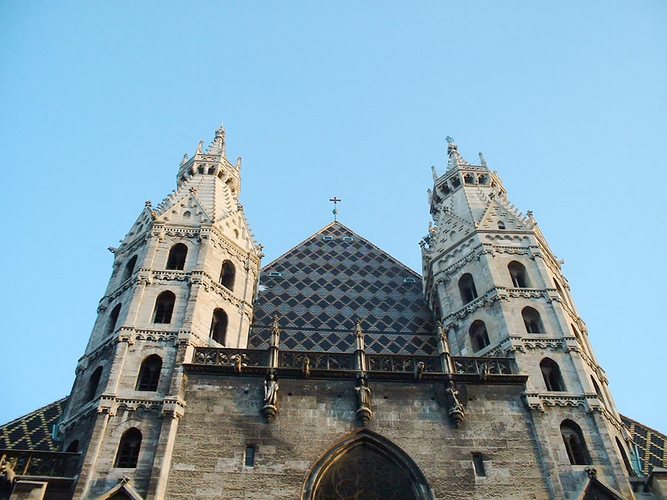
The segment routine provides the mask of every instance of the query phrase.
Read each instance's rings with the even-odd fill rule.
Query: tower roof
[[[352,352],[354,348],[354,332],[357,318],[362,319],[362,328],[366,335],[366,345],[369,352],[393,354],[432,354],[436,351],[432,315],[423,298],[421,276],[339,222],[333,222],[269,264],[262,270],[252,332],[249,341],[251,347],[266,347],[273,315],[280,315],[281,337],[281,348],[292,350],[314,350],[336,352]]]

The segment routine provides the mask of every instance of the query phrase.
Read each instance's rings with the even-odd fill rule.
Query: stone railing
[[[437,373],[442,372],[441,362],[439,357],[431,356],[417,356],[395,355],[367,355],[367,365],[370,372],[412,373],[415,373],[418,369],[424,372],[430,372]]]
[[[74,478],[77,472],[80,453],[57,452],[28,450],[16,450],[0,449],[0,463],[10,467],[16,475],[21,476],[53,477],[62,478]]]
[[[286,373],[302,372],[325,375],[328,371],[334,376],[343,376],[345,371],[352,373],[361,371],[360,358],[365,360],[365,368],[371,375],[404,377],[405,374],[423,374],[430,378],[445,374],[443,367],[443,359],[439,356],[421,356],[366,354],[359,358],[357,353],[339,353],[275,350],[275,355],[271,354],[271,349],[245,349],[198,347],[194,350],[194,355],[191,365],[198,368],[213,367],[226,371],[261,373],[271,369]],[[483,380],[489,377],[520,375],[513,358],[479,357],[451,357],[452,375],[473,376]]]

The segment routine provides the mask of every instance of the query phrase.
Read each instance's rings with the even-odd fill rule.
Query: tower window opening
[[[103,370],[102,366],[99,366],[92,374],[89,379],[87,389],[86,398],[86,402],[93,400],[97,394]]]
[[[254,467],[255,461],[256,450],[256,446],[254,445],[247,445],[245,451],[245,458],[244,462],[246,467]]]
[[[233,292],[234,287],[235,277],[235,267],[231,261],[225,260],[222,265],[219,281],[223,286]]]
[[[152,392],[157,391],[162,365],[162,360],[160,356],[153,354],[144,359],[140,368],[136,386],[136,391],[150,391]]]
[[[178,243],[171,247],[168,258],[166,268],[168,270],[183,270],[185,265],[186,257],[188,252],[188,248],[184,243]]]
[[[121,438],[115,460],[114,467],[119,468],[136,468],[142,440],[142,433],[136,428],[131,428],[124,432]]]
[[[600,387],[597,383],[594,377],[591,374],[591,380],[595,391],[598,397],[603,404],[605,404],[605,399],[603,395],[602,391]]]
[[[504,222],[502,221],[498,221],[497,225],[498,229],[503,230],[507,229],[506,228],[506,226]]]
[[[136,265],[137,259],[137,255],[134,255],[127,263],[125,266],[123,274],[123,282],[131,277],[134,271]]]
[[[627,471],[630,476],[637,476],[631,464],[624,447],[618,437],[615,437],[615,440],[625,467]]]
[[[224,310],[218,308],[214,310],[211,325],[210,332],[210,336],[213,340],[222,345],[225,345],[226,339],[226,334],[228,323],[228,317]]]
[[[544,333],[544,328],[539,312],[535,309],[529,306],[524,308],[521,312],[527,333]]]
[[[591,460],[585,442],[581,429],[576,423],[570,420],[564,420],[561,424],[560,429],[569,460],[572,465],[585,465],[590,464]]]
[[[480,185],[487,185],[488,183],[489,178],[485,175],[481,175],[478,177],[478,181]]]
[[[512,281],[513,286],[516,288],[529,288],[530,284],[527,275],[525,266],[519,262],[515,261],[509,262],[508,268]]]
[[[474,176],[471,174],[465,174],[464,179],[465,184],[474,184],[475,182]]]
[[[552,391],[561,392],[566,390],[559,366],[556,362],[549,358],[544,358],[540,363],[540,367],[547,390]]]
[[[486,327],[484,322],[480,320],[475,320],[472,324],[469,330],[469,334],[473,350],[476,352],[488,346],[490,343]]]
[[[112,310],[109,316],[107,324],[107,334],[110,334],[114,332],[121,309],[121,304],[117,304]]]
[[[450,193],[451,191],[451,189],[447,183],[444,183],[441,187],[441,189],[442,193],[446,195]]]
[[[198,173],[200,174],[204,174],[204,166],[199,166],[197,169]]]
[[[475,452],[471,454],[476,477],[486,477],[486,473],[484,465],[483,456],[481,453]]]
[[[79,451],[79,442],[78,440],[74,440],[69,444],[65,450],[65,452],[75,453]]]
[[[208,172],[209,175],[214,175],[215,173],[215,168],[216,167],[213,166],[209,167]]]
[[[466,304],[478,297],[473,277],[470,273],[465,273],[467,274],[462,275],[458,282],[458,286],[463,304]]]
[[[154,323],[159,323],[166,324],[171,323],[172,315],[175,303],[175,296],[173,292],[169,291],[165,291],[157,296],[154,313]]]
[[[458,188],[461,184],[461,181],[459,177],[454,177],[451,179],[451,183],[453,188],[454,189]]]

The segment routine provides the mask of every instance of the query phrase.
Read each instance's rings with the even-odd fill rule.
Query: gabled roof
[[[392,354],[435,354],[435,339],[432,315],[423,298],[421,276],[342,224],[334,221],[266,266],[262,271],[249,347],[265,348],[273,316],[278,313],[282,331],[281,348],[292,350],[314,350],[336,352],[352,352],[354,348],[354,333],[356,318],[362,319],[362,328],[366,334],[366,347],[369,352]]]
[[[53,440],[51,436],[53,427],[61,417],[67,399],[63,398],[50,404],[0,426],[0,449],[24,449],[50,451],[59,451],[59,447]]]

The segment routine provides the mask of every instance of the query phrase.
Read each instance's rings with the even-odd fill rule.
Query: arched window
[[[593,376],[591,374],[591,380],[595,391],[598,397],[603,404],[605,404],[605,400],[602,392],[601,389]]]
[[[627,455],[624,447],[618,437],[615,437],[615,440],[620,453],[624,464],[627,471],[630,476],[635,476],[636,474]]]
[[[225,345],[228,320],[227,314],[221,309],[218,308],[214,310],[212,320],[210,332],[210,336],[212,339],[220,344]]]
[[[475,299],[478,295],[475,286],[474,279],[470,273],[465,273],[459,280],[458,285],[461,297],[463,304],[470,302]]]
[[[473,351],[477,352],[490,344],[489,339],[487,331],[484,322],[480,320],[475,320],[472,324],[469,330],[469,334],[471,341]]]
[[[96,397],[103,369],[100,365],[92,374],[88,380],[86,400],[87,402],[92,400]]]
[[[127,280],[128,279],[132,276],[137,260],[137,255],[134,255],[127,263],[125,266],[123,274],[123,281]]]
[[[176,243],[170,250],[167,262],[166,269],[171,270],[182,270],[184,269],[188,248],[185,244],[181,243]]]
[[[526,269],[524,265],[516,261],[509,262],[508,268],[512,281],[514,288],[529,288],[530,284],[527,276]]]
[[[222,265],[220,276],[219,280],[222,285],[228,289],[233,291],[235,278],[235,267],[231,261],[225,260]]]
[[[391,499],[414,500],[433,500],[432,491],[421,471],[411,458],[397,446],[381,436],[364,429],[341,440],[314,464],[304,487],[302,498],[306,500],[360,499],[369,500]]]
[[[587,449],[581,429],[576,423],[570,420],[564,420],[561,425],[560,429],[569,460],[572,465],[586,465],[592,463]]]
[[[540,363],[540,367],[546,387],[548,391],[564,391],[566,390],[558,364],[550,358],[544,358]]]
[[[498,229],[502,230],[506,229],[505,223],[502,221],[498,221],[497,225],[498,227]]]
[[[153,354],[144,359],[141,365],[136,385],[136,390],[141,391],[157,391],[162,365],[162,360],[160,356]]]
[[[79,450],[79,442],[78,440],[74,440],[69,444],[65,450],[65,452],[69,452],[71,453],[78,452]]]
[[[524,307],[521,313],[523,318],[527,333],[544,333],[544,329],[539,312],[531,307]]]
[[[110,334],[114,332],[117,322],[121,309],[121,304],[117,304],[112,310],[109,316],[107,324],[107,334]]]
[[[171,320],[175,302],[175,295],[170,291],[164,291],[157,297],[155,305],[154,316],[154,323],[161,323],[166,324],[171,322]]]
[[[142,433],[136,428],[131,428],[126,431],[122,435],[115,460],[114,467],[119,468],[136,468],[142,439]]]

